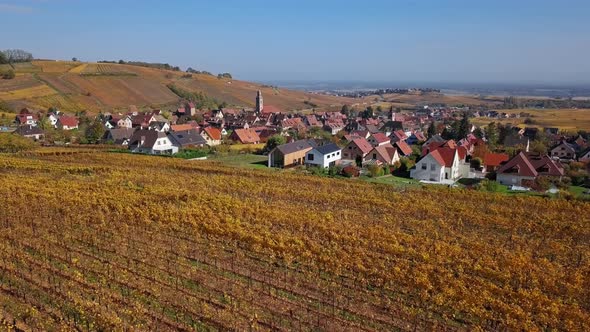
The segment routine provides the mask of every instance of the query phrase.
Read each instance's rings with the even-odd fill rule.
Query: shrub
[[[15,78],[15,74],[14,70],[11,69],[7,71],[1,73],[1,75],[3,79],[11,79]]]

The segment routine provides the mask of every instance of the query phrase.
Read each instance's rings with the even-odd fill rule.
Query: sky
[[[537,83],[590,83],[590,1],[560,0],[549,1],[541,0],[367,0],[363,1],[333,0],[176,0],[161,1],[147,0],[0,0],[0,49],[19,48],[31,51],[36,58],[69,59],[76,57],[82,61],[113,60],[135,60],[164,63],[214,72],[230,72],[236,78],[259,81],[293,80],[314,81],[466,82]]]

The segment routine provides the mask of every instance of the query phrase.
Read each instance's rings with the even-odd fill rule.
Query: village
[[[125,113],[102,113],[95,117],[89,117],[84,114],[69,115],[52,108],[46,112],[23,109],[15,116],[14,126],[1,128],[48,145],[77,143],[110,145],[129,152],[156,155],[175,155],[181,151],[196,152],[188,155],[206,159],[208,154],[239,146],[238,153],[256,153],[265,157],[265,167],[309,171],[315,174],[376,179],[391,177],[402,182],[404,178],[413,183],[482,188],[497,192],[500,185],[513,192],[547,192],[556,193],[571,187],[579,194],[588,196],[590,152],[587,133],[561,133],[558,128],[515,127],[492,124],[482,127],[473,126],[468,119],[477,117],[498,118],[520,116],[499,111],[473,111],[468,108],[420,106],[411,111],[391,108],[386,110],[371,106],[361,110],[345,105],[340,112],[288,112],[271,105],[265,105],[262,93],[257,91],[255,108],[223,108],[216,110],[199,110],[192,101],[183,101],[177,109],[165,111],[155,110],[141,112],[133,106]]]

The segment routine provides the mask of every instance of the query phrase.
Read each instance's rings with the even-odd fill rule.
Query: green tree
[[[473,133],[476,137],[481,139],[482,138],[484,137],[484,131],[479,127],[477,127],[474,131]]]
[[[499,138],[498,134],[498,130],[495,122],[493,122],[488,124],[485,128],[484,132],[487,139],[488,144],[492,147],[496,146],[498,143],[498,138]]]
[[[434,121],[432,122],[431,122],[427,130],[427,134],[428,138],[430,138],[436,135],[436,125]]]
[[[350,106],[346,104],[342,106],[341,110],[341,114],[343,114],[347,116],[348,118],[350,114]]]
[[[43,130],[48,130],[52,128],[51,124],[47,116],[41,116],[39,121],[38,124],[39,128]]]
[[[0,50],[0,64],[6,64],[10,61],[8,61],[8,57],[2,52]]]
[[[469,133],[470,133],[470,129],[471,127],[467,112],[464,112],[460,121],[459,120],[458,128],[456,134],[457,139],[461,139],[466,138]]]
[[[85,131],[85,136],[88,142],[91,143],[97,143],[104,135],[106,131],[106,130],[103,124],[99,121],[95,119],[95,120],[90,123],[87,127]]]
[[[270,137],[267,141],[263,150],[267,153],[271,151],[276,147],[278,146],[286,143],[286,139],[284,136],[280,135],[277,134]]]

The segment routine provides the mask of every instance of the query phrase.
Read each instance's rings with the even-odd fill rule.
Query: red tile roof
[[[508,161],[510,157],[506,154],[502,153],[486,153],[484,157],[483,164],[486,166],[491,166],[495,167],[499,166],[504,162]]]
[[[444,166],[445,164],[445,162],[443,158],[439,152],[437,150],[434,151],[429,154],[436,160],[439,165]]]
[[[199,127],[198,126],[196,123],[195,123],[189,123],[185,124],[171,125],[171,131],[176,131],[174,132],[181,131],[191,130]]]
[[[390,140],[384,133],[378,132],[380,133],[376,133],[372,134],[372,136],[375,140],[376,142],[380,144],[381,143],[389,142]]]
[[[78,119],[72,116],[69,116],[61,115],[58,121],[60,122],[62,126],[73,127],[79,126],[78,125]]]
[[[221,140],[221,132],[218,128],[212,127],[208,127],[204,128],[205,133],[213,140]]]
[[[404,141],[399,141],[395,143],[395,146],[401,151],[402,155],[407,156],[411,155],[412,154],[412,150],[410,146]]]
[[[539,174],[535,169],[535,168],[530,162],[527,157],[524,153],[521,152],[518,154],[497,170],[497,174],[508,173],[514,173],[520,176],[535,177]]]
[[[433,152],[437,152],[441,157],[444,162],[445,167],[452,167],[455,157],[459,150],[447,147],[442,147],[437,149]]]
[[[260,141],[260,137],[258,135],[255,130],[249,129],[235,129],[233,133],[234,137],[242,143],[244,144],[253,143],[257,143]]]
[[[357,138],[352,141],[353,145],[354,144],[365,154],[369,153],[372,149],[373,148],[371,144],[363,137],[359,138]]]

